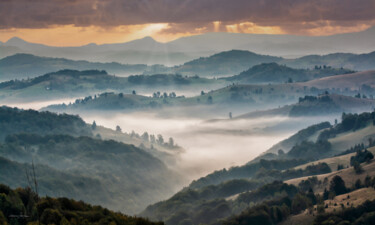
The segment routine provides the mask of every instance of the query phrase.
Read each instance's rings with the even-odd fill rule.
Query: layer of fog
[[[0,101],[0,105],[5,105],[9,107],[16,107],[22,109],[31,109],[38,110],[44,107],[46,107],[50,105],[59,104],[63,104],[63,103],[67,104],[72,103],[77,99],[75,98],[65,98],[61,99],[57,99],[44,101],[28,101],[8,102],[4,102]]]
[[[299,130],[316,123],[328,120],[331,122],[335,119],[334,117],[324,118],[319,117],[299,118],[280,117],[249,119],[240,120],[236,119],[229,120],[228,117],[229,110],[233,111],[234,116],[239,115],[240,111],[233,108],[232,109],[194,107],[180,108],[168,109],[144,112],[132,112],[122,113],[110,111],[90,113],[88,112],[76,112],[72,114],[79,114],[87,123],[91,123],[95,120],[97,124],[114,129],[118,125],[121,127],[123,132],[130,132],[134,131],[140,134],[147,132],[150,134],[161,134],[167,142],[169,137],[173,137],[174,141],[180,146],[186,150],[178,156],[177,170],[183,173],[186,177],[187,182],[205,175],[215,170],[242,165],[256,157],[280,141],[290,136]],[[74,98],[61,100],[9,104],[8,106],[23,108],[39,109],[51,104],[74,102]],[[248,109],[242,109],[241,111],[250,110]]]
[[[104,113],[80,113],[80,116],[88,123],[95,121],[97,124],[114,129],[117,125],[121,127],[123,132],[135,132],[141,134],[146,131],[150,134],[162,134],[165,140],[172,136],[176,143],[185,149],[184,153],[180,153],[176,169],[186,175],[187,183],[206,175],[216,170],[242,165],[248,162],[262,153],[277,143],[309,125],[326,120],[318,117],[306,118],[272,117],[273,118],[261,118],[246,120],[232,120],[226,119],[214,121],[208,121],[204,118],[200,119],[195,115],[191,117],[182,117],[178,116],[172,117],[160,117],[159,113],[151,112],[118,113],[110,112]],[[331,123],[335,118],[330,118]]]

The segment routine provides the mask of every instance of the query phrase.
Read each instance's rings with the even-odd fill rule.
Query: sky
[[[257,33],[270,34],[290,34],[316,36],[362,31],[375,25],[375,0],[0,0],[0,41],[4,42],[12,37],[17,36],[27,41],[57,46],[76,46],[91,43],[103,44],[124,42],[149,36],[161,42],[167,42],[181,37],[213,32]]]

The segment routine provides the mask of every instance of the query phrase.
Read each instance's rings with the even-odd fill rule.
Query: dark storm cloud
[[[0,0],[0,28],[43,28],[53,25],[62,25],[73,24],[77,26],[87,26],[92,25],[106,27],[125,25],[153,23],[170,23],[175,25],[182,24],[196,24],[197,28],[213,21],[221,21],[228,24],[249,21],[260,25],[288,27],[290,28],[301,23],[313,24],[320,21],[331,21],[337,24],[349,24],[364,23],[375,20],[375,0],[248,0],[95,0]]]

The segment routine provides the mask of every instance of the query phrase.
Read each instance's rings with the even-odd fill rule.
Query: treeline
[[[100,206],[93,206],[83,202],[65,198],[58,198],[44,197],[40,198],[31,188],[18,188],[14,190],[4,185],[0,184],[0,224],[4,225],[11,224],[29,224],[34,225],[39,224],[43,225],[52,224],[70,225],[93,224],[109,224],[113,225],[117,224],[126,225],[150,225],[148,224],[162,225],[162,222],[151,222],[142,218],[128,216],[118,212],[114,212]]]
[[[80,117],[71,115],[63,114],[58,115],[54,113],[48,112],[40,112],[33,110],[25,110],[14,108],[4,107],[0,107],[0,141],[5,139],[6,136],[10,134],[21,133],[34,133],[43,135],[48,134],[69,134],[75,136],[93,136],[90,128]]]

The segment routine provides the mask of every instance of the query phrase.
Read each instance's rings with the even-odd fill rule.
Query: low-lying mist
[[[280,141],[290,136],[299,130],[316,123],[324,121],[334,122],[335,117],[301,117],[297,118],[283,117],[274,117],[250,119],[229,119],[228,112],[233,111],[235,116],[246,109],[209,108],[199,107],[180,108],[174,107],[175,108],[152,110],[141,112],[121,112],[111,111],[91,112],[85,111],[72,113],[78,114],[88,123],[95,121],[99,125],[113,129],[120,125],[123,132],[131,133],[133,131],[140,134],[147,132],[150,134],[161,134],[166,142],[171,136],[177,144],[182,147],[185,151],[176,153],[177,161],[176,165],[166,165],[180,172],[185,175],[187,183],[216,170],[244,164],[256,157]],[[37,109],[56,102],[45,102],[37,102],[17,104],[16,103],[10,106],[27,109],[28,108]],[[57,100],[55,101],[67,103],[73,101],[72,99]]]
[[[120,126],[123,132],[135,132],[141,134],[146,131],[150,134],[161,134],[166,141],[171,136],[177,144],[185,149],[178,157],[178,162],[175,169],[185,175],[188,182],[203,176],[215,170],[241,165],[246,163],[265,151],[280,141],[290,136],[294,133],[312,124],[327,120],[327,118],[312,117],[310,118],[298,118],[280,117],[249,119],[245,120],[234,119],[206,120],[206,115],[199,119],[196,115],[190,117],[186,116],[160,116],[160,112],[145,112],[121,113],[115,112],[93,113],[81,112],[81,117],[88,123],[95,121],[99,125],[115,129],[116,126]],[[329,118],[330,122],[334,118]]]

